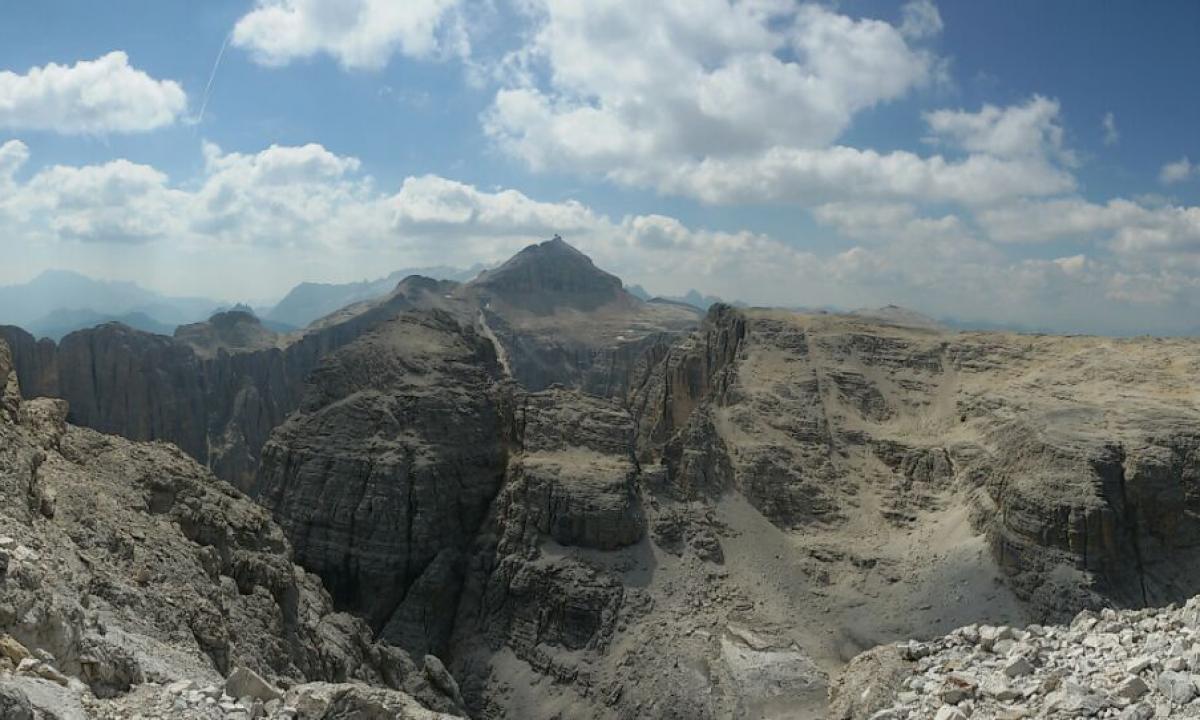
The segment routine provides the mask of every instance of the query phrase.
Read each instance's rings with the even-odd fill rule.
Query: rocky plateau
[[[464,284],[411,277],[386,298],[351,305],[293,335],[272,334],[247,314],[220,316],[166,338],[112,325],[69,335],[56,345],[4,328],[13,353],[0,450],[7,574],[0,577],[0,631],[57,674],[88,717],[180,712],[269,712],[227,687],[231,672],[251,672],[276,693],[269,713],[354,718],[352,703],[376,703],[382,718],[442,712],[478,718],[813,718],[1188,717],[1197,691],[1192,643],[1200,581],[1200,413],[1194,381],[1200,371],[1200,342],[1185,339],[1072,337],[947,330],[899,309],[837,316],[715,305],[703,319],[681,305],[642,301],[557,237]],[[40,707],[29,683],[56,683],[13,660],[0,686]]]

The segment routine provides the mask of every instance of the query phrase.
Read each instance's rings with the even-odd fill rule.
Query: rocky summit
[[[1200,520],[1194,503],[1200,468],[1200,413],[1192,385],[1200,366],[1200,341],[953,331],[898,307],[842,315],[714,305],[704,317],[674,304],[644,301],[557,237],[467,283],[407,277],[387,296],[354,303],[291,335],[265,330],[250,313],[233,311],[165,338],[110,324],[51,343],[8,328],[1,417],[0,638],[2,701],[63,717],[185,716],[426,717],[441,713],[479,718],[857,718],[1188,717],[1196,693],[1191,643],[1200,583]]]

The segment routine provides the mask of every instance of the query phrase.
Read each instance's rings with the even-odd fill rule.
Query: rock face
[[[218,313],[205,322],[178,326],[174,334],[175,340],[191,347],[200,358],[211,358],[223,351],[229,353],[269,349],[281,346],[283,341],[279,334],[269,329],[251,312],[240,310],[231,310]]]
[[[735,606],[750,608],[748,593],[723,570],[722,538],[728,530],[712,511],[646,495],[653,483],[636,459],[637,417],[621,402],[560,387],[530,393],[506,379],[493,342],[453,316],[435,311],[413,311],[332,354],[313,375],[301,409],[268,442],[257,490],[293,540],[302,564],[323,574],[345,606],[367,615],[380,636],[415,653],[432,653],[444,659],[472,713],[481,717],[553,717],[564,712],[591,717],[723,717],[760,707],[766,698],[824,698],[823,671],[777,627],[733,625],[730,614]],[[546,679],[554,680],[553,690],[529,693]],[[651,526],[666,549],[658,550],[649,537]],[[680,659],[674,667],[661,667],[665,657]],[[704,693],[715,684],[721,690],[715,698]]]
[[[550,314],[566,306],[582,310],[594,310],[611,303],[624,301],[626,293],[619,278],[596,267],[591,259],[556,236],[553,240],[527,247],[498,268],[483,272],[472,284],[475,289],[502,299],[512,305],[522,307],[534,313]]]
[[[1080,612],[1069,625],[1014,627],[969,625],[927,642],[910,641],[880,648],[854,660],[831,692],[832,717],[841,720],[994,717],[1053,718],[1116,717],[1125,720],[1196,716],[1200,688],[1197,684],[1200,656],[1193,637],[1200,622],[1200,598],[1181,606],[1157,610]],[[887,657],[886,670],[881,672],[879,658]]]
[[[298,406],[305,380],[323,357],[412,306],[429,304],[451,285],[421,278],[409,278],[381,303],[285,339],[266,329],[249,313],[229,312],[216,315],[208,322],[180,327],[175,339],[145,333],[114,323],[68,335],[58,346],[48,340],[37,341],[17,327],[0,327],[0,336],[17,348],[16,365],[26,397],[56,397],[66,399],[71,407],[70,422],[136,440],[164,440],[172,442],[225,480],[246,491],[257,470],[261,448],[272,430]]]
[[[1189,499],[1197,493],[1197,408],[1189,401],[1171,363],[1197,363],[1199,347],[1190,341],[1156,342],[944,332],[927,326],[882,325],[849,318],[784,316],[775,312],[717,309],[699,336],[672,349],[634,398],[641,410],[639,454],[644,462],[662,462],[670,489],[686,498],[734,487],[778,526],[844,521],[851,498],[863,492],[845,481],[856,474],[877,478],[883,516],[894,524],[909,524],[943,501],[966,505],[1015,589],[1044,619],[1077,607],[1112,602],[1132,607],[1184,599],[1200,590],[1200,577],[1191,569],[1197,557],[1199,525]]]
[[[494,297],[483,321],[422,310],[335,353],[314,375],[305,405],[273,438],[261,479],[276,513],[297,544],[313,548],[320,572],[349,593],[341,597],[368,613],[380,635],[417,653],[432,652],[445,660],[472,712],[479,717],[552,717],[568,708],[591,717],[824,717],[828,674],[866,648],[898,638],[944,632],[969,622],[1029,622],[1101,603],[1129,604],[1187,597],[1195,555],[1191,539],[1189,405],[1170,358],[1200,356],[1187,341],[1160,348],[1131,341],[954,333],[912,323],[714,307],[700,331],[668,347],[652,346],[631,368],[630,394],[623,402],[557,386],[532,392],[503,378],[520,375],[490,315],[503,301]],[[447,500],[424,497],[447,485],[447,467],[465,468],[450,485],[469,503],[447,522]],[[869,673],[893,679],[899,666],[881,654]],[[850,712],[889,696],[887,683]],[[422,527],[446,527],[436,542]],[[423,474],[404,463],[420,457]]]
[[[314,679],[338,683],[354,681],[405,691],[440,709],[456,707],[400,650],[376,644],[363,621],[335,610],[319,579],[291,564],[289,542],[264,509],[211,475],[175,447],[163,443],[140,444],[65,424],[68,409],[62,400],[21,401],[6,344],[0,343],[0,376],[4,390],[0,404],[0,544],[4,568],[0,580],[0,684],[6,701],[19,705],[22,692],[38,707],[51,695],[66,704],[119,702],[143,683],[188,680],[207,685],[240,666],[289,685]]]
[[[463,569],[457,556],[477,531],[504,475],[505,449],[502,442],[503,409],[493,384],[501,375],[492,344],[444,312],[404,314],[334,354],[313,374],[299,412],[275,432],[267,446],[254,494],[273,511],[292,539],[300,563],[324,576],[340,604],[363,614],[384,637],[423,650],[443,647],[453,606],[439,600],[437,592],[453,597]],[[413,585],[436,594],[426,597],[408,592]],[[406,637],[416,626],[429,634],[419,639]],[[420,621],[415,625],[399,621],[410,617]]]

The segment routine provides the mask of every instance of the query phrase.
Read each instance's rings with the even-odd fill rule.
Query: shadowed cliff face
[[[504,474],[505,448],[502,439],[502,406],[497,396],[500,371],[492,345],[449,315],[436,312],[404,314],[328,357],[311,378],[299,412],[275,432],[266,448],[254,494],[276,515],[293,540],[300,563],[322,575],[341,604],[366,616],[378,632],[399,614],[422,611],[453,613],[453,605],[414,608],[408,591],[415,583],[454,596],[463,569],[456,556],[476,533]],[[407,629],[384,633],[398,639]],[[443,644],[445,639],[434,637],[428,643]]]

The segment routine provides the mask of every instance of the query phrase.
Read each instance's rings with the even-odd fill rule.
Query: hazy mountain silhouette
[[[170,327],[206,318],[220,302],[208,298],[170,297],[130,282],[97,280],[72,271],[48,270],[26,283],[0,287],[0,324],[11,324],[26,327],[58,328],[67,324],[82,322],[86,319],[81,313],[89,312],[102,319],[118,319],[134,313],[143,314],[154,322]]]
[[[403,269],[393,272],[386,277],[375,280],[338,284],[330,283],[303,282],[294,288],[263,317],[264,321],[279,323],[298,328],[305,327],[314,321],[349,305],[385,296],[392,291],[401,280],[414,274],[439,280],[468,281],[485,268],[480,264],[467,269],[442,266]]]
[[[73,332],[110,322],[118,322],[141,331],[163,335],[171,335],[175,329],[176,325],[163,323],[143,312],[137,311],[118,315],[98,313],[90,309],[70,309],[60,308],[24,326],[26,330],[36,337],[47,337],[56,341]]]

